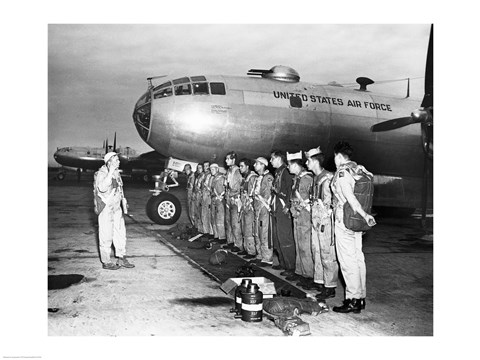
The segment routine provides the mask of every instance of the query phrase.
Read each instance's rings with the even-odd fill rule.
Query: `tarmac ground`
[[[284,336],[271,320],[264,318],[260,323],[250,323],[234,318],[230,311],[234,299],[222,291],[219,286],[230,277],[235,277],[235,270],[246,262],[241,257],[229,252],[226,264],[215,266],[208,264],[208,258],[220,245],[206,251],[199,243],[176,239],[170,235],[171,228],[155,224],[146,216],[145,205],[150,196],[149,185],[125,180],[125,194],[129,202],[129,214],[125,218],[127,233],[127,255],[136,268],[111,271],[102,269],[98,251],[98,231],[97,218],[93,211],[92,174],[85,174],[79,183],[74,177],[61,181],[55,180],[49,173],[48,194],[48,336],[55,336],[112,336],[129,335],[150,336],[154,335],[235,336]],[[433,336],[433,250],[432,215],[428,218],[426,230],[421,229],[418,214],[406,218],[376,217],[377,225],[364,236],[363,248],[367,266],[367,307],[359,314],[340,314],[330,311],[316,315],[302,314],[301,318],[310,325],[311,336]],[[314,295],[285,280],[276,270],[255,267],[255,276],[267,277],[274,282],[277,290],[291,290],[291,296],[300,297]],[[170,189],[180,199],[183,211],[178,223],[187,223],[185,188]],[[329,307],[342,304],[344,289],[342,281],[334,298],[326,300]]]

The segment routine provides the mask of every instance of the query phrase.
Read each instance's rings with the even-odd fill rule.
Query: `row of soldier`
[[[218,164],[206,161],[197,165],[196,173],[186,165],[188,211],[191,222],[199,232],[213,241],[224,243],[223,248],[236,253],[259,266],[282,270],[281,275],[305,289],[319,291],[316,296],[319,301],[334,297],[338,281],[339,264],[346,283],[346,298],[342,306],[333,307],[333,311],[359,313],[365,306],[366,289],[365,284],[366,269],[362,248],[362,233],[349,230],[343,224],[343,204],[348,201],[354,210],[368,221],[374,222],[373,217],[363,210],[353,194],[355,171],[366,169],[350,160],[353,150],[347,142],[340,142],[334,146],[336,170],[335,175],[323,168],[325,156],[319,147],[305,151],[305,162],[301,151],[293,154],[276,151],[272,152],[270,162],[276,174],[269,173],[267,158],[259,157],[252,163],[250,159],[244,158],[237,163],[237,155],[234,151],[227,154],[225,161],[228,168],[226,174],[220,173]],[[278,265],[273,266],[274,252],[278,260]]]

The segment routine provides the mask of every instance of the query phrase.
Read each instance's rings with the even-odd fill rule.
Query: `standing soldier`
[[[261,261],[258,265],[262,267],[272,266],[273,262],[273,245],[271,240],[270,219],[270,212],[271,192],[274,178],[267,168],[269,162],[264,157],[260,157],[255,160],[254,167],[258,175],[256,180],[254,193],[255,197],[254,203],[254,207],[256,223],[256,232],[258,239],[256,246],[257,248],[257,258]]]
[[[227,154],[225,162],[228,167],[226,178],[226,228],[227,244],[223,247],[234,252],[239,252],[244,250],[240,222],[240,213],[241,209],[240,190],[242,181],[242,177],[240,173],[239,168],[235,163],[238,155],[232,151]]]
[[[209,239],[213,239],[213,230],[211,222],[211,179],[212,177],[210,171],[210,164],[208,160],[203,163],[204,170],[204,174],[205,174],[202,186],[202,194],[201,211],[202,221],[204,233]]]
[[[196,227],[195,223],[194,214],[194,199],[193,195],[195,179],[195,175],[191,168],[191,164],[186,164],[184,167],[184,172],[187,177],[187,204],[189,220],[194,227]]]
[[[279,151],[272,152],[270,162],[275,169],[275,178],[272,190],[272,227],[273,247],[277,254],[280,267],[285,270],[279,274],[289,277],[289,280],[295,280],[295,243],[293,233],[293,226],[291,217],[289,211],[289,204],[291,196],[292,186],[293,181],[292,176],[286,168],[286,158],[284,153]]]
[[[224,199],[225,193],[225,176],[219,172],[219,168],[218,164],[214,163],[210,165],[212,178],[211,189],[211,200],[212,208],[211,206],[212,218],[212,225],[214,233],[214,238],[219,240],[217,241],[221,243],[225,242],[226,237],[225,230],[225,203]]]
[[[242,183],[241,194],[242,206],[241,217],[241,221],[244,245],[244,251],[237,255],[244,255],[244,259],[255,259],[257,254],[256,249],[256,243],[255,236],[256,238],[255,225],[255,216],[253,206],[253,198],[255,187],[255,181],[258,175],[253,171],[251,169],[251,160],[244,158],[239,163],[240,171],[244,178]]]
[[[324,301],[325,299],[335,297],[335,289],[337,285],[338,277],[338,265],[335,250],[335,245],[333,233],[333,213],[331,208],[332,200],[332,196],[330,186],[333,174],[323,168],[323,163],[325,158],[319,147],[310,150],[306,153],[308,169],[315,174],[311,193],[312,219],[312,248],[314,264],[314,284],[313,289],[320,291],[316,296],[318,300]]]
[[[313,182],[311,174],[304,169],[302,158],[302,151],[292,154],[287,153],[288,164],[290,173],[295,175],[292,189],[291,202],[291,206],[290,210],[293,218],[294,230],[294,235],[296,247],[296,259],[295,274],[300,275],[300,281],[297,285],[308,288],[314,285],[313,280],[314,270],[311,240],[311,219],[309,199],[311,187]]]
[[[350,312],[359,313],[365,308],[366,286],[366,268],[364,256],[362,249],[362,231],[353,231],[347,228],[344,223],[343,210],[344,205],[348,202],[352,209],[364,219],[371,226],[375,225],[375,221],[372,215],[368,214],[363,210],[354,193],[355,179],[359,172],[363,172],[372,176],[364,167],[350,160],[353,150],[349,143],[341,141],[334,146],[334,158],[337,169],[331,185],[334,196],[334,206],[336,247],[341,271],[346,283],[345,294],[345,299],[343,305],[333,307],[333,311],[343,313],[348,313]]]
[[[94,181],[95,210],[98,215],[100,255],[103,269],[116,270],[121,267],[130,268],[135,267],[126,258],[126,231],[123,213],[127,213],[127,205],[123,190],[123,182],[118,170],[120,163],[117,153],[113,152],[108,152],[104,157],[105,165],[100,168],[95,174]],[[111,250],[112,242],[115,249],[115,254],[118,259],[116,263],[111,262]]]
[[[194,210],[195,208],[194,217],[196,226],[199,233],[204,233],[203,229],[201,213],[202,187],[201,189],[204,178],[203,165],[198,163],[197,168],[196,176],[194,184],[194,205],[195,203]]]

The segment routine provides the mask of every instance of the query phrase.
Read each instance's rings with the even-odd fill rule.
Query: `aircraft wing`
[[[164,170],[168,157],[165,156],[155,151],[150,151],[152,152],[143,153],[136,157],[128,159],[125,159],[121,166],[124,168],[133,169],[156,170]]]

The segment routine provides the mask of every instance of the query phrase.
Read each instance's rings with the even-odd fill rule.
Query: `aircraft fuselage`
[[[320,146],[327,157],[327,167],[332,168],[333,147],[338,140],[347,140],[355,149],[354,159],[376,175],[376,204],[389,206],[394,201],[395,206],[419,207],[421,182],[424,160],[420,125],[416,124],[387,132],[372,133],[369,127],[381,121],[407,116],[420,105],[420,100],[397,98],[336,86],[328,86],[302,82],[284,82],[268,79],[216,75],[195,81],[193,77],[174,80],[165,79],[163,84],[149,89],[136,104],[133,116],[136,127],[143,140],[158,152],[182,159],[199,162],[206,160],[222,163],[226,153],[233,150],[243,157],[269,156],[272,150],[278,149],[294,152]],[[201,89],[195,94],[195,88]]]

